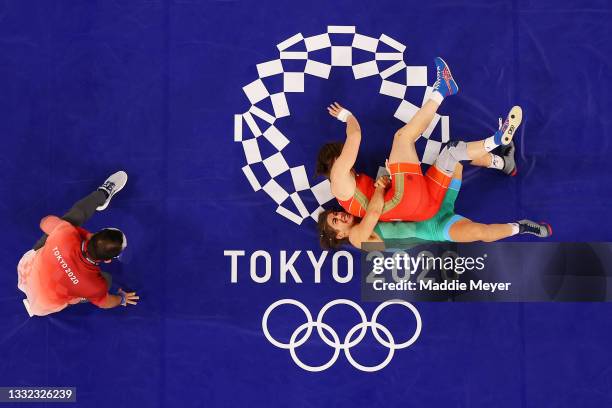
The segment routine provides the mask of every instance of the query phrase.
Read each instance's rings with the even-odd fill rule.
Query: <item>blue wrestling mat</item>
[[[337,100],[359,117],[363,138],[356,167],[374,176],[390,151],[393,135],[421,106],[435,80],[434,57],[444,56],[460,86],[460,93],[445,101],[417,148],[425,163],[431,163],[448,140],[478,140],[489,136],[512,105],[522,105],[524,117],[517,136],[518,175],[512,178],[485,168],[466,168],[456,212],[483,223],[507,222],[528,218],[549,222],[554,228],[553,242],[612,242],[612,146],[610,142],[611,6],[607,0],[530,1],[364,2],[113,1],[0,1],[0,76],[1,94],[0,215],[5,235],[0,239],[0,387],[75,387],[78,406],[89,407],[605,407],[612,406],[612,307],[606,303],[373,303],[361,301],[359,251],[321,252],[314,217],[333,203],[327,181],[314,177],[316,153],[324,142],[344,139],[345,129],[324,108]],[[49,214],[62,215],[73,202],[97,187],[109,173],[122,169],[130,175],[128,186],[85,226],[92,231],[108,226],[122,228],[131,243],[119,261],[102,268],[113,275],[113,287],[134,290],[142,297],[138,306],[105,310],[84,303],[45,317],[27,317],[17,285],[16,263],[40,236],[39,219]],[[535,241],[521,236],[507,241]]]

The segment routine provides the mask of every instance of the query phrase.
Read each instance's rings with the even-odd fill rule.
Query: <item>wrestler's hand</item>
[[[330,115],[336,118],[337,118],[339,113],[340,113],[343,108],[339,103],[335,102],[326,107]]]
[[[340,105],[336,102],[332,104],[327,108],[330,115],[334,117],[340,121],[346,123],[349,118],[352,117],[352,113],[348,110]],[[353,116],[353,121],[358,125],[355,118]]]
[[[136,295],[136,292],[127,292],[123,291],[121,288],[118,290],[118,294],[124,298],[125,298],[125,302],[120,303],[123,306],[127,306],[128,304],[135,305],[137,304],[137,300],[139,300],[139,296]]]
[[[390,186],[391,182],[390,177],[385,175],[380,177],[379,177],[374,184],[375,188],[379,188],[386,189]]]

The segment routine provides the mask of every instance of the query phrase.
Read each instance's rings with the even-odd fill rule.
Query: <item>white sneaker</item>
[[[31,311],[29,303],[27,299],[23,299],[23,303],[30,318],[34,316]]]
[[[128,177],[127,173],[123,171],[118,171],[107,178],[107,179],[99,188],[99,190],[103,190],[108,194],[108,198],[106,200],[101,206],[97,207],[97,211],[102,211],[107,208],[113,196],[122,189],[126,185]]]

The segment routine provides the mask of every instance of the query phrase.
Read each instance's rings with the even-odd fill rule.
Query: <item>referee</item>
[[[40,223],[40,227],[44,234],[29,252],[23,255],[18,265],[18,288],[28,296],[23,301],[29,316],[42,316],[61,311],[69,305],[88,301],[101,308],[107,309],[119,306],[136,305],[139,298],[135,292],[126,292],[121,289],[115,294],[110,294],[111,276],[100,269],[101,264],[109,263],[120,255],[127,245],[127,239],[120,230],[113,228],[106,228],[93,234],[81,227],[95,212],[106,209],[114,195],[126,185],[128,176],[123,170],[111,175],[98,189],[79,201],[61,218],[53,215],[45,216]]]

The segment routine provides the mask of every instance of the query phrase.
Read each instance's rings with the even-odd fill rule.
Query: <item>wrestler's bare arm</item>
[[[374,234],[374,229],[379,220],[379,218],[382,213],[384,205],[384,196],[387,186],[390,182],[389,177],[381,177],[375,184],[376,188],[369,203],[364,217],[359,224],[352,228],[349,234],[349,240],[355,247],[360,248],[362,243],[367,242],[382,242]]]
[[[355,181],[351,174],[353,168],[358,154],[361,140],[361,129],[358,121],[352,113],[346,120],[347,125],[346,130],[346,139],[341,153],[334,163],[330,173],[330,177],[332,192],[338,199],[347,199],[353,196],[355,185]],[[328,107],[328,111],[333,117],[337,117],[344,108],[336,102]]]

